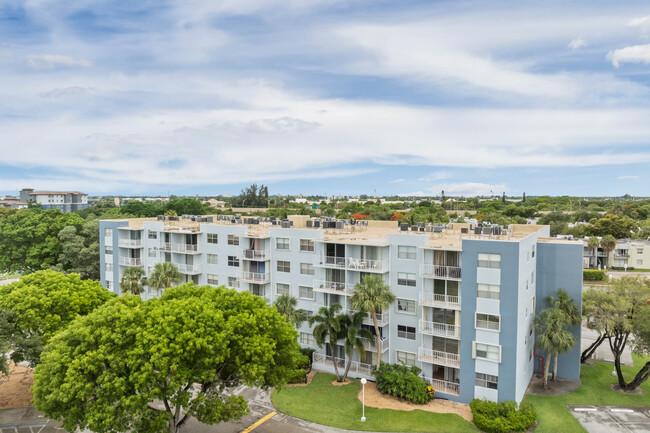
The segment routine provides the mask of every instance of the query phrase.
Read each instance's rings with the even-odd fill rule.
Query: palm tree
[[[122,294],[129,292],[134,295],[140,295],[143,291],[143,287],[146,283],[145,273],[143,269],[134,265],[133,267],[129,267],[124,271],[120,280],[120,286]]]
[[[394,302],[396,298],[382,277],[377,275],[369,275],[364,277],[362,282],[356,284],[353,294],[350,299],[350,304],[352,309],[359,310],[370,314],[372,318],[377,338],[377,370],[380,366],[382,349],[381,335],[378,324],[377,318],[377,314],[388,308]]]
[[[555,296],[548,296],[546,299],[546,304],[560,310],[565,316],[567,324],[574,326],[581,325],[582,321],[581,313],[578,306],[565,289],[559,288],[556,292]],[[554,360],[553,375],[552,373],[553,381],[556,381],[558,362],[558,357],[556,356]],[[563,350],[559,350],[562,352],[570,350],[572,346],[571,346]]]
[[[616,245],[616,240],[613,236],[608,234],[608,235],[603,236],[600,243],[603,251],[608,254],[615,249]]]
[[[595,258],[595,260],[596,266],[598,261],[597,255],[598,247],[600,246],[600,242],[596,236],[592,236],[588,239],[587,243],[587,247],[591,249]]]
[[[547,351],[547,357],[544,370],[544,387],[548,387],[548,371],[551,358],[554,357],[555,366],[554,367],[554,372],[557,367],[557,359],[560,353],[570,350],[576,343],[575,337],[566,329],[569,325],[568,319],[564,312],[559,308],[555,307],[544,309],[535,319],[535,326],[537,334],[537,344],[540,349]]]
[[[164,262],[162,263],[157,263],[154,268],[148,280],[149,287],[156,289],[161,289],[168,288],[175,284],[178,284],[181,280],[182,276],[177,267],[173,264],[169,262]]]
[[[313,335],[316,342],[319,347],[323,346],[327,338],[332,349],[332,359],[338,383],[343,381],[339,373],[337,362],[333,349],[336,345],[341,333],[341,326],[342,322],[340,315],[336,315],[343,307],[339,304],[334,304],[329,307],[321,307],[316,315],[312,316],[308,321],[310,326],[317,322],[318,324],[313,331]]]
[[[344,346],[346,355],[349,357],[343,377],[343,382],[347,377],[351,365],[355,348],[359,352],[361,359],[364,360],[366,353],[362,338],[367,339],[374,347],[375,339],[373,335],[369,330],[362,327],[363,321],[366,316],[366,313],[362,311],[358,311],[350,316],[346,315],[339,316],[342,321],[341,331],[344,331],[345,341]]]
[[[274,304],[277,311],[282,315],[291,323],[297,328],[304,322],[307,320],[307,316],[304,310],[296,309],[297,302],[296,298],[288,294],[284,294],[277,298]]]

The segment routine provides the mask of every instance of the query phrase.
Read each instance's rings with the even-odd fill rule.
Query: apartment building
[[[650,241],[646,240],[638,240],[622,239],[617,241],[614,250],[610,251],[603,250],[600,246],[597,248],[588,246],[588,240],[583,240],[583,244],[584,248],[583,253],[583,267],[586,269],[600,266],[610,269],[614,268],[619,269],[650,269]]]
[[[25,188],[20,191],[20,198],[21,202],[28,203],[32,201],[46,209],[59,209],[64,212],[70,212],[88,208],[88,195],[78,191],[35,191],[31,188]]]
[[[371,378],[372,366],[378,357],[387,362],[400,362],[421,367],[423,376],[443,398],[467,403],[476,397],[497,401],[510,400],[521,401],[534,371],[542,367],[534,347],[533,319],[543,306],[543,299],[560,287],[566,289],[580,306],[582,285],[582,242],[550,239],[548,226],[513,225],[506,228],[463,224],[406,226],[387,221],[332,221],[293,216],[284,221],[254,218],[240,219],[228,216],[160,218],[100,221],[101,281],[106,288],[119,293],[120,274],[129,266],[141,266],[148,276],[157,262],[171,262],[177,265],[184,281],[198,284],[223,285],[263,297],[270,303],[284,293],[298,298],[298,306],[311,315],[321,307],[339,303],[350,313],[349,300],[356,284],[367,275],[381,275],[389,284],[398,301],[378,316],[383,353],[368,342],[366,359],[353,355],[351,376]],[[315,348],[314,368],[333,371],[332,360],[343,363],[346,357],[342,345],[317,347],[310,326],[305,322],[298,331],[301,345]],[[579,344],[574,350],[560,356],[559,376],[579,380]],[[375,334],[370,317],[363,324]],[[580,333],[577,326],[573,331],[579,342]],[[145,296],[159,296],[155,291]]]

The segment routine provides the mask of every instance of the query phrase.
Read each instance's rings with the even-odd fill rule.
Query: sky
[[[368,195],[450,195],[568,195],[583,196],[650,195],[650,4],[646,1],[551,1],[541,2],[330,0],[1,0],[0,11],[0,194],[16,194],[21,188],[79,190],[94,195],[201,195],[236,194],[252,182],[267,184],[271,194]]]

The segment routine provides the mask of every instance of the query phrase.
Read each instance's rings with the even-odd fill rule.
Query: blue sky
[[[21,187],[82,190],[91,194],[235,194],[251,182],[268,184],[271,193],[335,194],[432,195],[444,190],[451,195],[501,194],[556,195],[649,195],[650,167],[650,6],[647,1],[534,2],[330,0],[158,0],[154,1],[82,0],[3,0],[0,9],[0,194],[16,193]]]

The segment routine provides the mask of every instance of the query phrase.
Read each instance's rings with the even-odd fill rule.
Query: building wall
[[[127,221],[102,221],[100,223],[100,232],[99,236],[100,246],[100,282],[106,288],[116,293],[120,294],[119,281],[120,276],[119,269],[118,228],[129,226]],[[112,247],[113,254],[106,254],[106,246]],[[107,272],[107,264],[112,265],[112,271]],[[110,236],[107,237],[107,229],[111,229]]]

